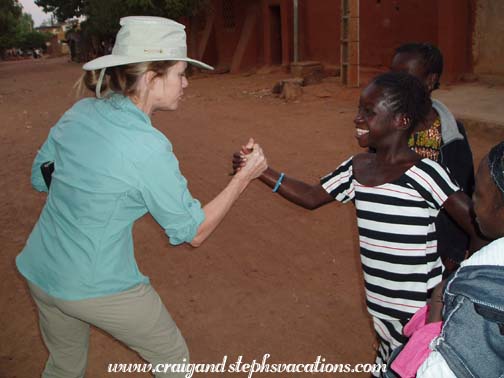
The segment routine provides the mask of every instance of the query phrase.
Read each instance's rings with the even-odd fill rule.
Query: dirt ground
[[[270,354],[269,363],[312,363],[319,355],[329,363],[365,363],[374,361],[374,335],[365,308],[353,205],[330,205],[312,212],[296,207],[281,198],[259,182],[253,182],[211,238],[197,250],[187,245],[172,248],[160,228],[149,215],[141,219],[134,227],[136,254],[140,270],[150,278],[185,337],[194,362],[221,362],[225,355],[231,363],[242,355],[244,361],[261,360],[265,354]],[[354,140],[353,118],[360,90],[342,88],[334,77],[306,88],[298,101],[288,103],[270,94],[273,84],[287,75],[279,72],[259,75],[200,75],[192,78],[179,111],[154,114],[153,122],[172,142],[193,195],[205,204],[229,182],[230,155],[252,135],[265,150],[270,165],[298,178],[313,182],[336,167],[345,157],[360,151]],[[22,248],[44,204],[45,195],[32,190],[29,179],[32,160],[51,127],[75,100],[71,87],[80,74],[80,66],[62,59],[0,63],[1,158],[0,231],[2,254],[0,261],[0,377],[19,378],[39,376],[48,355],[39,333],[35,308],[24,281],[15,268],[14,259]],[[92,330],[87,377],[106,377],[108,363],[142,362],[137,355],[99,330]],[[468,131],[476,162],[496,141],[504,139],[504,131],[476,126]],[[247,373],[197,374],[201,377],[246,377]],[[302,377],[308,374],[270,374],[253,376]],[[369,374],[341,374],[315,375],[365,377]],[[115,374],[115,376],[147,377],[147,374]]]

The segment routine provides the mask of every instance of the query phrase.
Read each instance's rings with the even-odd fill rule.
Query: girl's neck
[[[376,148],[376,159],[377,163],[387,165],[391,165],[402,164],[410,162],[415,162],[420,158],[417,154],[409,148],[406,138],[396,143],[386,146]]]
[[[431,108],[424,122],[420,123],[418,123],[413,132],[415,133],[421,131],[430,129],[438,115],[437,111],[432,107]]]

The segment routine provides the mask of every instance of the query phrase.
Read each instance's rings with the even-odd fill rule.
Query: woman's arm
[[[443,206],[447,212],[470,237],[469,255],[470,255],[489,243],[489,240],[484,239],[480,234],[473,215],[471,199],[463,192],[456,192],[448,197]]]
[[[232,179],[223,191],[202,208],[205,214],[205,219],[198,228],[196,235],[190,243],[194,247],[200,246],[216,228],[245,189],[251,181],[259,176],[267,167],[267,163],[261,148],[257,145],[253,145],[252,152],[248,156],[247,165],[240,170]]]

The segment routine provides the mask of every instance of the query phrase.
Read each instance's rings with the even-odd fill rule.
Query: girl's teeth
[[[369,130],[357,129],[357,135],[361,136],[366,134],[369,133]]]

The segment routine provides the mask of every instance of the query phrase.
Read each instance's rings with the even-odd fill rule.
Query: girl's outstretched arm
[[[291,202],[310,210],[315,209],[323,205],[334,201],[334,198],[327,193],[319,183],[312,185],[306,183],[286,176],[284,176],[277,191],[279,194]],[[273,189],[280,178],[280,173],[273,169],[268,167],[259,178],[263,182]]]
[[[268,167],[259,178],[263,182],[270,187],[276,189],[276,192],[291,202],[310,210],[312,210],[335,200],[332,196],[328,194],[320,184],[311,185],[293,178],[288,177],[269,167]],[[250,147],[253,145],[254,141],[251,137],[247,145],[243,145],[241,151],[233,154],[232,164],[233,166],[233,174],[235,174],[243,168],[247,163],[247,156],[251,151]]]
[[[477,251],[489,243],[480,233],[473,214],[472,207],[472,200],[463,192],[456,192],[448,197],[448,198],[443,205],[447,212],[470,237],[469,255]]]

